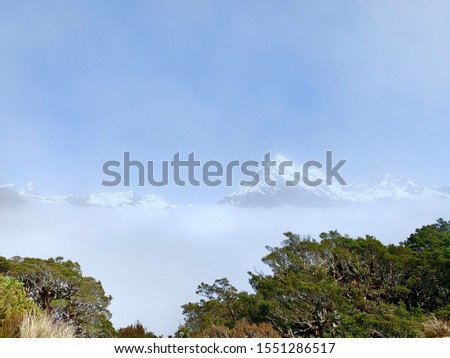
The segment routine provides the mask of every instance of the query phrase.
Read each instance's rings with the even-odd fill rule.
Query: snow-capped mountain
[[[324,182],[316,187],[305,184],[301,168],[294,166],[286,166],[280,171],[280,164],[289,160],[280,155],[276,155],[274,159],[277,165],[270,168],[270,179],[276,183],[272,186],[267,184],[264,177],[264,168],[260,167],[256,170],[260,179],[256,184],[249,186],[241,186],[235,191],[218,202],[227,203],[234,206],[251,207],[271,207],[285,205],[310,207],[325,206],[337,206],[370,203],[393,203],[409,201],[416,201],[437,198],[450,200],[450,185],[438,187],[424,187],[408,177],[389,175],[379,176],[367,182],[355,185],[341,185],[335,182],[331,185],[325,185],[326,174],[317,168],[311,167],[308,174],[309,181],[313,182],[319,178]],[[7,207],[15,205],[31,200],[53,204],[61,204],[88,207],[115,208],[129,206],[145,208],[174,208],[179,206],[169,203],[156,195],[138,195],[132,191],[113,193],[96,193],[83,196],[75,194],[65,195],[48,195],[40,193],[31,183],[22,188],[17,188],[12,184],[0,185],[0,207]],[[294,180],[296,173],[300,173],[300,179],[295,186],[287,186],[287,182]]]
[[[432,198],[450,198],[449,193],[442,191],[422,186],[410,178],[406,177],[387,174],[376,178],[366,183],[355,186],[354,190],[358,195],[358,201],[363,202],[379,201],[386,202],[395,202],[415,200],[422,200]]]
[[[269,186],[264,179],[264,167],[259,167],[257,171],[260,179],[256,185],[239,187],[236,191],[223,198],[220,202],[238,206],[261,206],[270,207],[282,205],[305,206],[330,206],[369,203],[393,203],[405,201],[413,201],[436,198],[450,199],[450,185],[439,189],[425,187],[406,177],[389,175],[380,176],[363,184],[342,186],[338,182],[331,185],[325,185],[326,176],[322,171],[316,168],[310,168],[308,177],[311,182],[320,179],[324,182],[317,186],[309,186],[305,184],[302,176],[298,184],[294,186],[287,186],[285,182],[294,179],[294,172],[302,173],[302,168],[291,166],[285,168],[284,173],[279,172],[280,163],[288,160],[280,155],[276,155],[275,160],[277,165],[270,168],[270,178],[276,182],[276,186]]]
[[[53,204],[67,204],[77,206],[113,208],[128,206],[132,206],[146,208],[160,208],[164,209],[177,207],[177,205],[171,204],[159,197],[154,195],[148,195],[140,196],[132,191],[113,193],[100,193],[83,196],[75,194],[65,195],[54,195],[54,196],[43,194],[37,191],[33,184],[29,183],[24,188],[17,188],[13,185],[9,184],[4,185],[0,185],[0,205],[4,206],[8,206],[29,200],[33,200]]]
[[[286,166],[280,171],[280,164],[289,160],[279,154],[273,159],[277,165],[270,167],[270,178],[265,178],[264,168],[259,166],[257,173],[260,179],[256,185],[248,186],[240,186],[234,193],[222,199],[221,203],[228,203],[237,206],[265,206],[294,205],[311,206],[318,206],[329,205],[340,200],[341,192],[342,189],[334,186],[327,186],[323,185],[317,186],[307,186],[302,179],[296,186],[286,186],[286,182],[295,180],[295,172],[302,173],[300,168],[293,166]],[[309,171],[308,180],[313,181],[318,179],[325,180],[325,175],[319,170],[312,167]],[[274,181],[276,185],[272,186],[267,184],[265,179]]]

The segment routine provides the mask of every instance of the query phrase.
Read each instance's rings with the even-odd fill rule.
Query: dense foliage
[[[36,304],[26,296],[26,294],[23,288],[23,284],[14,278],[7,278],[0,275],[0,338],[18,337],[20,333],[20,325],[24,316],[29,313],[38,312],[38,308]]]
[[[371,236],[354,239],[334,231],[322,234],[319,241],[287,232],[281,247],[267,247],[269,252],[262,261],[270,267],[270,274],[249,272],[253,294],[240,292],[225,279],[216,280],[213,285],[201,284],[197,293],[204,297],[198,303],[188,303],[182,307],[186,320],[176,335],[183,337],[201,336],[208,328],[220,326],[231,329],[244,320],[250,324],[271,324],[279,334],[285,337],[408,337],[427,336],[425,329],[431,320],[446,321],[450,319],[450,222],[439,219],[436,224],[425,226],[417,230],[405,241],[397,245],[385,245]]]
[[[149,331],[138,321],[137,322],[128,326],[124,328],[119,329],[117,332],[117,338],[158,338],[153,332]]]
[[[115,331],[110,321],[111,315],[107,308],[112,298],[106,295],[100,282],[91,277],[83,277],[79,264],[59,257],[55,259],[41,260],[43,259],[15,257],[11,259],[0,258],[0,273],[9,279],[14,279],[20,282],[28,298],[38,306],[40,310],[51,316],[56,320],[65,322],[75,326],[77,336],[86,337],[114,337]]]
[[[176,332],[175,337],[408,337],[450,337],[450,223],[440,218],[436,223],[419,228],[402,243],[385,245],[371,236],[351,238],[336,231],[320,234],[320,240],[287,232],[280,247],[267,247],[268,253],[262,260],[269,267],[269,272],[249,272],[249,280],[254,292],[250,293],[239,291],[225,278],[219,279],[212,284],[200,283],[197,292],[201,301],[182,305],[185,321]],[[0,256],[0,337],[89,337],[156,338],[155,333],[146,330],[139,321],[116,331],[111,323],[108,308],[112,298],[106,294],[100,281],[83,275],[79,264],[59,257],[45,260],[33,258],[14,257],[9,259]]]

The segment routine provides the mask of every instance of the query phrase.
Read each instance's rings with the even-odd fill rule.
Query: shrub
[[[210,327],[194,333],[191,337],[194,338],[281,338],[280,333],[274,329],[270,323],[265,322],[258,324],[250,323],[245,319],[241,319],[243,320],[238,321],[234,328],[229,328],[223,325],[214,325]]]
[[[112,297],[106,294],[100,281],[83,275],[79,264],[70,260],[65,260],[61,257],[45,259],[14,257],[5,261],[3,258],[0,262],[0,275],[12,277],[21,282],[29,297],[33,299],[40,310],[50,314],[55,320],[62,321],[77,327],[77,336],[99,338],[114,337],[116,332],[110,320],[111,314],[108,309]]]
[[[13,278],[7,278],[0,275],[0,337],[7,338],[14,338],[19,336],[21,323],[25,314],[32,312],[38,312],[39,310],[36,304],[32,300],[28,299],[23,287],[22,283]]]
[[[127,328],[122,328],[118,330],[117,335],[118,338],[159,338],[152,332],[148,331],[147,332],[145,327],[138,321],[134,324],[132,324],[126,327]]]

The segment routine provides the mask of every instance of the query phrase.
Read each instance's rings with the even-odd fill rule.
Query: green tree
[[[333,231],[321,235],[320,242],[288,232],[281,247],[268,248],[269,253],[263,260],[271,269],[271,274],[251,274],[251,283],[256,293],[257,301],[266,306],[266,318],[274,324],[286,337],[315,337],[334,336],[379,337],[390,336],[397,337],[419,335],[418,326],[414,314],[399,308],[404,307],[409,291],[405,284],[408,277],[408,270],[411,251],[406,249],[397,249],[393,246],[386,246],[371,236],[363,238],[353,239]],[[396,322],[394,330],[391,322]]]
[[[289,232],[284,235],[288,238],[283,242],[283,247],[277,248],[266,247],[270,253],[262,259],[271,268],[272,273],[268,275],[260,273],[250,273],[250,282],[256,293],[258,305],[263,308],[258,310],[267,314],[259,319],[269,321],[281,332],[286,336],[292,337],[297,336],[315,336],[319,337],[333,330],[333,326],[338,323],[339,317],[336,313],[336,308],[342,301],[342,291],[333,278],[329,275],[325,266],[316,264],[321,261],[318,243],[308,237],[304,238]]]
[[[401,243],[404,247],[409,248],[415,252],[414,269],[407,282],[408,287],[411,291],[409,295],[412,305],[419,306],[425,310],[434,312],[436,316],[445,319],[450,319],[450,222],[439,218],[435,224],[424,226],[417,230],[405,241]]]
[[[230,336],[238,323],[244,319],[250,326],[268,323],[285,337],[409,337],[431,336],[430,326],[447,327],[445,322],[450,318],[450,222],[439,219],[435,224],[422,227],[398,245],[385,245],[370,235],[354,239],[334,231],[320,234],[321,241],[287,232],[281,247],[267,247],[269,252],[262,260],[270,269],[269,273],[249,272],[253,293],[238,292],[226,279],[217,280],[213,285],[201,284],[197,293],[204,297],[198,302],[185,304],[182,309],[186,319],[177,336]],[[444,332],[441,328],[432,331]]]
[[[216,280],[212,285],[201,283],[198,287],[196,293],[203,297],[198,303],[189,303],[182,306],[185,317],[185,323],[181,326],[176,334],[177,337],[189,337],[194,333],[208,328],[212,326],[221,326],[233,328],[240,319],[249,316],[249,310],[251,298],[246,292],[240,292],[225,278]]]
[[[29,297],[44,311],[55,319],[69,323],[77,328],[77,335],[84,337],[111,337],[115,335],[115,331],[110,321],[111,316],[108,307],[112,298],[106,295],[100,282],[91,277],[83,276],[79,264],[69,260],[65,260],[61,257],[45,260],[33,258],[24,258],[16,257],[9,260],[0,260],[0,268],[5,276],[15,278],[22,283]]]

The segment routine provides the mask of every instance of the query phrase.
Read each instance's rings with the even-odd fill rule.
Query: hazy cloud
[[[62,256],[80,262],[85,273],[101,280],[107,292],[113,296],[112,310],[115,326],[124,326],[138,319],[157,333],[172,334],[182,320],[180,305],[196,300],[195,289],[200,282],[212,282],[215,278],[228,277],[239,289],[250,290],[246,272],[255,269],[268,271],[260,260],[266,254],[265,245],[277,246],[283,238],[282,233],[288,231],[317,237],[322,232],[336,229],[351,236],[374,235],[384,243],[397,243],[405,239],[417,227],[434,222],[437,218],[449,213],[448,205],[443,201],[383,205],[325,208],[298,208],[284,207],[273,209],[253,209],[239,208],[223,205],[188,207],[169,210],[156,210],[127,207],[112,209],[80,208],[62,205],[48,205],[36,203],[27,203],[0,209],[0,223],[1,255],[8,257],[17,255],[44,258]]]

